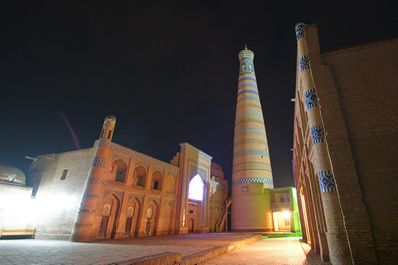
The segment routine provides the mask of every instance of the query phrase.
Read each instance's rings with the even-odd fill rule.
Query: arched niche
[[[139,228],[141,217],[142,208],[140,200],[138,198],[134,198],[130,203],[128,209],[127,207],[126,220],[125,229],[125,233],[129,238],[134,237],[138,237]]]
[[[162,190],[163,186],[163,176],[159,171],[155,171],[152,175],[152,181],[151,188],[154,190]]]
[[[139,187],[145,187],[146,185],[147,176],[147,172],[144,166],[140,165],[134,169],[134,175],[133,173],[134,179],[134,184]]]
[[[114,175],[114,180],[117,182],[126,182],[127,170],[127,164],[121,159],[120,159],[113,161],[112,172]]]
[[[100,239],[104,239],[115,238],[117,225],[119,221],[120,213],[120,209],[121,203],[119,198],[114,194],[111,194],[105,198],[105,202],[102,208],[101,218],[98,233],[98,238]]]

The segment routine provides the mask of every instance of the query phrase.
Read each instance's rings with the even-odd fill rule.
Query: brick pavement
[[[207,234],[193,234],[174,236],[164,236],[160,237],[144,238],[133,240],[119,240],[105,241],[93,243],[80,243],[64,241],[36,240],[0,240],[0,264],[3,265],[41,265],[76,264],[85,265],[104,264],[161,253],[166,251],[179,252],[183,257],[204,251],[219,246],[223,246],[252,237],[252,234],[234,233],[211,233]]]
[[[323,263],[317,258],[311,255],[306,256],[309,250],[307,246],[302,246],[298,239],[292,239],[287,238],[283,239],[272,239],[260,240],[246,246],[244,246],[232,252],[208,260],[201,264],[208,265],[275,265],[318,265],[329,264],[327,263]]]

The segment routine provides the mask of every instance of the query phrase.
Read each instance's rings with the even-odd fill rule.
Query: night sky
[[[295,90],[296,43],[294,28],[296,22],[306,20],[318,26],[321,48],[324,51],[398,36],[398,17],[391,3],[376,2],[372,5],[364,2],[350,7],[347,0],[341,3],[333,1],[302,1],[292,4],[285,1],[239,1],[165,1],[161,4],[151,5],[149,1],[131,1],[127,4],[117,4],[117,1],[74,3],[70,1],[27,2],[9,1],[8,6],[1,5],[0,64],[0,164],[9,164],[25,170],[31,162],[23,157],[49,153],[56,153],[76,149],[76,144],[65,119],[71,124],[81,148],[91,147],[99,135],[104,117],[110,113],[118,117],[113,141],[167,162],[179,149],[179,143],[188,142],[213,156],[213,160],[222,165],[227,179],[231,178],[233,135],[238,74],[238,53],[246,44],[255,54],[255,68],[267,131],[275,187],[294,184],[291,170],[293,122],[293,104],[290,100]]]

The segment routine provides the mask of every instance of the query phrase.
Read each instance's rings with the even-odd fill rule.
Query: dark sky
[[[90,147],[98,136],[105,116],[111,113],[117,117],[117,125],[113,141],[168,162],[178,149],[181,142],[188,142],[213,156],[214,160],[221,163],[229,180],[231,172],[233,133],[238,73],[237,53],[246,45],[255,52],[255,67],[267,130],[275,186],[292,185],[291,158],[293,119],[293,104],[289,99],[294,97],[295,83],[296,43],[294,32],[295,23],[304,19],[318,26],[322,51],[398,36],[398,17],[391,3],[376,2],[372,5],[364,2],[350,6],[347,1],[298,1],[294,4],[289,1],[242,1],[238,2],[228,1],[165,1],[161,4],[151,5],[151,1],[128,1],[129,4],[119,4],[115,1],[96,1],[77,4],[72,1],[25,2],[9,1],[8,6],[1,5],[0,64],[0,140],[0,163],[13,165],[25,170],[30,162],[24,156],[60,152],[76,149],[75,144],[62,116],[68,119],[82,147]]]

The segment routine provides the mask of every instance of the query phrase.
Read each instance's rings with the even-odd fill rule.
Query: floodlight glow
[[[203,190],[204,184],[201,177],[198,175],[196,175],[190,182],[189,187],[188,198],[194,200],[202,201],[203,199]]]
[[[280,213],[280,217],[285,219],[290,218],[291,213],[288,211],[284,211]]]

